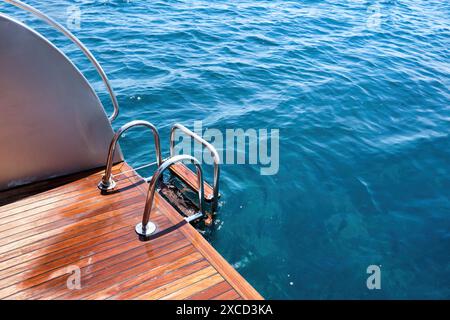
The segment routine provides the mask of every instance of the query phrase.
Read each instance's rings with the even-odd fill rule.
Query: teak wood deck
[[[145,242],[140,241],[133,228],[142,218],[147,185],[126,163],[120,163],[113,168],[118,191],[103,196],[97,188],[103,169],[50,180],[0,192],[0,299],[7,299],[262,299],[258,292],[224,260],[206,240],[189,224],[185,222],[175,209],[157,193],[150,219],[158,225],[158,232],[152,240]],[[80,274],[80,289],[73,288],[78,274]]]

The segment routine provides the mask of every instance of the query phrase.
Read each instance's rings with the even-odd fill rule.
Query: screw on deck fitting
[[[140,237],[140,239],[145,241],[150,239],[147,239],[147,236],[148,237],[154,233],[155,233],[156,229],[156,225],[153,222],[149,221],[145,227],[144,229],[142,222],[137,224],[135,227],[136,234],[137,233]]]
[[[99,182],[98,187],[101,191],[109,191],[115,188],[116,184],[116,183],[111,177],[106,183],[102,177],[102,180]]]

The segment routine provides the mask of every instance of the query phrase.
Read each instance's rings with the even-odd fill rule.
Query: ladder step
[[[192,189],[197,192],[199,188],[197,174],[195,173],[182,163],[175,163],[169,167],[169,170],[180,179],[184,182]],[[204,182],[204,199],[207,201],[212,201],[214,197],[213,192],[213,188],[206,182]]]

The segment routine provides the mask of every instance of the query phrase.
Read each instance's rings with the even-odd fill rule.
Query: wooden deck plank
[[[221,282],[224,282],[223,277],[217,272],[215,275],[205,278],[199,281],[193,283],[179,290],[172,293],[161,298],[163,300],[182,300],[194,294],[205,290]]]
[[[23,234],[18,234],[5,238],[0,239],[0,251],[5,252],[42,240],[51,237],[59,237],[62,233],[67,236],[71,235],[73,236],[83,231],[91,229],[93,224],[102,224],[108,220],[116,218],[120,219],[123,212],[119,206],[121,203],[119,202],[114,204],[109,208],[114,210],[108,211],[108,207],[103,207],[101,206],[94,210],[100,210],[98,217],[94,217],[79,221],[71,225],[64,225],[57,228],[42,232]],[[127,203],[131,204],[143,199],[139,195],[135,197],[127,199]]]
[[[218,274],[216,270],[211,266],[207,266],[207,267],[193,273],[192,270],[188,270],[188,274],[176,280],[175,279],[167,277],[161,279],[166,281],[165,282],[161,282],[158,287],[152,290],[147,289],[145,294],[132,298],[142,300],[154,300],[163,298],[163,297],[179,290],[188,286],[192,283],[194,283],[201,280]]]
[[[0,200],[0,212],[9,210],[12,207],[20,206],[24,203],[35,202],[42,199],[65,193],[72,190],[90,189],[91,183],[96,181],[100,181],[103,171],[97,169],[81,173],[52,179],[14,188],[8,190],[0,191],[1,195]],[[114,166],[112,173],[115,174],[122,172],[122,166],[126,165],[125,163],[121,163]]]
[[[176,279],[182,278],[186,275],[209,266],[209,263],[197,251],[195,254],[187,256],[167,265],[158,266],[154,269],[146,271],[139,276],[127,281],[117,283],[88,297],[91,299],[130,299],[135,296],[146,293],[152,288],[156,288],[163,283]]]
[[[211,299],[228,291],[232,290],[231,287],[228,282],[224,281],[219,282],[219,283],[209,287],[194,294],[186,298],[186,299],[193,300],[207,300]]]
[[[89,240],[98,237],[102,237],[106,234],[111,234],[115,231],[124,228],[129,228],[130,219],[136,216],[136,211],[132,207],[131,211],[125,211],[121,217],[122,221],[109,220],[100,224],[93,224],[91,229],[84,230],[71,237],[66,233],[64,238],[59,236],[47,238],[43,240],[29,244],[23,247],[18,248],[5,252],[0,252],[0,261],[3,262],[15,258],[32,258],[41,256],[43,251],[45,253],[55,252]],[[142,206],[139,203],[139,208]]]
[[[85,250],[77,251],[77,248],[73,248],[74,253],[63,255],[55,260],[55,256],[50,254],[42,257],[37,261],[25,262],[19,266],[15,265],[1,272],[0,287],[3,288],[16,283],[19,283],[24,280],[38,282],[37,276],[46,277],[49,272],[63,268],[71,264],[75,264],[81,268],[84,264],[84,259],[89,259],[95,255],[95,264],[105,257],[109,257],[114,254],[118,254],[123,250],[132,250],[136,248],[143,248],[136,242],[136,236],[129,232],[119,238],[112,240],[107,243],[101,243],[100,245],[86,248]],[[174,233],[160,238],[169,241],[176,241],[181,239],[180,233]],[[160,240],[152,245],[158,247],[161,243]],[[2,289],[0,290],[0,298],[2,294]],[[36,265],[40,266],[37,269]],[[131,254],[129,251],[127,254]]]
[[[75,200],[79,203],[83,201],[97,202],[100,201],[107,201],[106,197],[101,195],[97,190],[92,190],[92,181],[90,183],[91,188],[87,190],[76,190],[73,192],[66,193],[56,197],[56,199],[48,198],[50,199],[44,199],[38,202],[34,202],[0,213],[0,226],[10,221],[16,221],[24,217],[30,217],[43,212],[45,214],[50,217],[50,209],[58,212],[66,206],[76,203]],[[118,184],[123,186],[124,182],[119,181]]]
[[[154,259],[164,256],[168,253],[186,246],[186,244],[169,238],[166,242],[162,242],[159,246],[155,246],[150,259],[144,247],[140,246],[135,249],[129,242],[127,246],[120,246],[117,251],[112,250],[96,255],[96,260],[92,257],[83,258],[76,261],[74,265],[80,268],[81,282],[82,287],[79,292],[88,292],[93,282],[88,282],[94,275],[102,275],[102,278],[111,273],[119,273],[132,264],[132,259],[136,259],[140,257],[147,257],[147,266],[152,264]],[[20,283],[18,287],[21,291],[8,297],[14,299],[24,299],[35,298],[46,299],[65,294],[69,291],[66,286],[67,276],[56,271],[57,272],[48,272],[37,277],[30,278],[27,282],[29,282],[29,287],[24,290],[24,282]],[[0,289],[0,296],[4,293]],[[65,263],[64,267],[69,266]],[[58,270],[65,269],[60,267]]]
[[[110,277],[99,275],[94,275],[88,280],[93,279],[92,283],[89,282],[89,289],[73,291],[57,298],[68,299],[77,299],[84,298],[88,296],[99,298],[100,296],[104,299],[118,293],[117,288],[121,285],[128,284],[134,278],[138,279],[142,281],[144,277],[149,278],[150,277],[155,278],[159,276],[176,270],[188,264],[202,260],[203,258],[193,247],[189,245],[173,251],[163,256],[153,259],[150,268],[146,260],[138,259],[133,259],[132,263],[127,263],[127,269],[120,273],[113,273]],[[123,290],[123,285],[120,289]]]
[[[20,200],[5,204],[0,206],[0,217],[3,217],[3,212],[13,213],[17,208],[21,212],[25,211],[27,206],[33,208],[50,203],[57,202],[63,199],[69,198],[74,195],[79,196],[86,193],[91,193],[97,191],[92,189],[92,184],[100,181],[102,175],[94,174],[80,180],[73,184],[66,184],[37,194],[33,194]],[[112,174],[121,172],[116,167]],[[39,202],[37,206],[35,202]],[[3,199],[5,199],[3,194]]]
[[[4,224],[0,226],[0,247],[4,239],[10,237],[10,240],[15,241],[22,236],[31,232],[38,233],[47,231],[76,222],[78,220],[96,217],[106,213],[108,209],[114,206],[115,210],[124,207],[128,207],[136,203],[136,197],[140,195],[136,191],[123,193],[121,202],[106,198],[103,202],[100,198],[92,198],[88,200],[78,199],[76,201],[84,201],[77,204],[73,203],[69,206],[64,208],[50,209],[42,214],[37,216],[33,215]]]
[[[75,261],[74,264],[67,264],[59,268],[25,280],[0,290],[0,297],[5,298],[5,294],[8,299],[46,299],[51,296],[56,295],[61,295],[68,292],[67,285],[67,275],[66,271],[69,266],[75,266],[80,268],[81,282],[83,286],[84,281],[90,277],[90,273],[107,268],[114,268],[111,270],[115,270],[115,264],[118,260],[110,259],[105,259],[103,256],[101,261],[97,263],[95,260],[95,255],[90,257],[81,259]],[[129,250],[123,249],[126,251],[119,251],[118,258],[116,259],[124,259],[124,255],[130,254],[136,255],[144,253],[139,250]],[[171,243],[167,245],[174,245]]]
[[[173,207],[157,193],[150,218],[158,225],[158,234],[150,241],[140,242],[133,228],[142,218],[148,184],[125,163],[114,165],[113,172],[118,183],[115,191],[105,195],[100,194],[97,185],[104,171],[99,170],[68,176],[0,192],[0,298],[7,299],[210,299],[220,297],[230,298],[257,299],[261,297],[207,242],[191,225],[186,223]],[[81,289],[70,290],[67,285],[68,267],[79,267],[81,278]]]
[[[234,290],[230,290],[226,292],[217,296],[213,297],[212,300],[235,300],[239,298],[240,297],[238,293]]]

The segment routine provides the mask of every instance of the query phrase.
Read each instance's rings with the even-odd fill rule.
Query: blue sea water
[[[203,126],[223,130],[230,128],[274,128],[280,130],[280,169],[277,175],[261,176],[257,165],[223,165],[221,175],[221,208],[210,238],[212,244],[266,298],[289,299],[363,299],[450,298],[450,2],[440,0],[393,0],[389,1],[341,0],[279,1],[234,0],[204,1],[187,0],[33,1],[27,1],[70,28],[95,55],[111,79],[121,106],[121,113],[113,127],[135,119],[145,119],[157,125],[161,132],[164,151],[167,156],[169,130],[173,123],[180,122],[192,128],[194,120],[203,120]],[[110,113],[111,109],[106,92],[94,69],[74,45],[29,15],[20,13],[8,5],[0,4],[0,11],[17,17],[47,36],[69,56],[92,83]],[[134,167],[153,161],[147,133],[138,131],[127,135],[122,143],[126,158]],[[381,265],[381,290],[367,290],[368,265]],[[72,6],[81,11],[79,28],[69,22]]]

